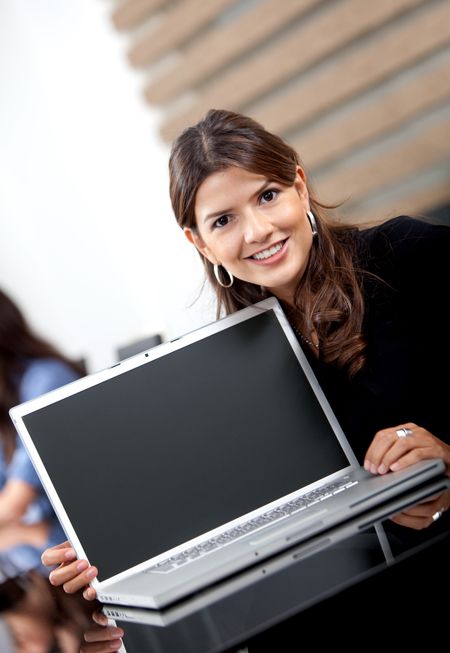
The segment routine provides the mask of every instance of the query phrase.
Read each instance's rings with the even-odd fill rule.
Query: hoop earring
[[[310,223],[313,239],[317,237],[318,233],[317,222],[315,216],[309,209],[306,213]]]
[[[221,266],[229,276],[229,282],[224,284],[220,278],[219,269],[219,264],[215,263],[213,267],[215,277],[219,285],[224,288],[228,288],[232,286],[234,281],[234,278],[232,274],[223,266]]]

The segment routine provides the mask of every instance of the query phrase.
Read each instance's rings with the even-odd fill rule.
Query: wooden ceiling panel
[[[281,84],[337,52],[344,46],[383,24],[409,7],[420,5],[422,0],[379,0],[375,3],[364,4],[365,9],[362,14],[357,10],[361,8],[361,0],[348,0],[343,3],[336,3],[327,11],[321,12],[305,23],[301,22],[297,27],[284,36],[277,39],[263,50],[259,50],[252,56],[237,64],[208,84],[207,88],[197,93],[197,101],[189,108],[170,118],[162,125],[161,132],[165,140],[170,140],[183,128],[197,119],[210,107],[227,107],[239,110],[253,101],[279,89]],[[286,108],[280,109],[278,104],[272,113],[279,113],[280,121]],[[289,109],[295,113],[295,105]],[[263,117],[263,121],[272,122]],[[270,98],[267,103],[272,106]]]
[[[203,0],[183,0],[167,11],[166,15],[156,30],[152,30],[148,36],[141,37],[138,43],[130,48],[129,55],[130,63],[136,67],[146,66],[159,57],[168,53],[172,48],[176,48],[182,45],[216,17],[225,9],[234,4],[238,0],[215,0],[211,2]]]
[[[157,106],[161,116],[160,135],[168,144],[184,127],[200,118],[212,106],[245,112],[286,138],[299,152],[318,191],[325,201],[333,202],[349,198],[342,208],[343,215],[353,219],[382,219],[391,210],[415,213],[450,200],[450,3],[446,0],[233,0],[124,0],[115,3],[112,18],[116,28],[130,33],[129,61],[142,72],[144,97],[150,106]]]
[[[192,42],[184,51],[182,57],[175,67],[149,84],[145,92],[147,100],[151,103],[161,104],[170,100],[187,89],[195,87],[202,81],[270,38],[291,21],[318,4],[321,0],[266,0],[249,8],[240,18],[240,20],[213,28]]]
[[[416,68],[406,76],[399,76],[382,86],[371,97],[364,96],[355,103],[338,112],[332,114],[295,134],[290,140],[310,169],[317,169],[341,158],[356,148],[363,147],[375,139],[394,132],[404,124],[450,98],[450,49],[443,56],[439,56],[431,63]]]
[[[379,189],[396,183],[414,174],[419,174],[424,170],[447,158],[449,151],[448,143],[450,131],[450,107],[444,113],[444,117],[434,120],[430,120],[428,124],[415,126],[409,130],[404,138],[388,140],[382,147],[377,147],[373,153],[369,153],[366,157],[345,160],[340,166],[335,166],[325,174],[314,176],[314,183],[318,196],[326,202],[354,201],[372,193]]]
[[[375,85],[390,77],[400,73],[407,67],[418,65],[422,60],[450,43],[450,3],[441,3],[428,11],[415,14],[409,19],[403,21],[394,29],[384,30],[375,34],[358,47],[340,56],[336,56],[333,61],[305,80],[298,80],[297,84],[280,93],[270,102],[266,99],[260,107],[254,107],[251,111],[252,116],[264,123],[271,129],[281,133],[291,130],[301,123],[312,119],[318,114],[332,109],[348,98],[369,91]]]
[[[375,201],[371,199],[355,203],[345,204],[339,207],[338,214],[343,222],[365,223],[369,222],[376,223],[400,215],[406,215],[426,217],[433,209],[450,204],[450,159],[436,170],[435,179],[429,174],[424,184],[422,178],[414,175],[409,178],[406,184],[401,186],[396,193],[380,190]],[[443,168],[445,173],[441,174]]]

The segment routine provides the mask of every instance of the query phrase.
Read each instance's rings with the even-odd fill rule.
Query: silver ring
[[[411,429],[405,427],[399,428],[401,429],[396,430],[396,434],[398,438],[402,438],[410,436],[414,433],[413,432]]]
[[[440,510],[436,512],[432,515],[432,518],[433,522],[438,520],[442,515],[444,511],[445,510]]]

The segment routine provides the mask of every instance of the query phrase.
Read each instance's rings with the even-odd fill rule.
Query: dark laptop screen
[[[90,560],[100,567],[100,581],[348,465],[348,461],[306,378],[274,312],[270,310],[157,358],[25,416],[24,421],[69,518]]]

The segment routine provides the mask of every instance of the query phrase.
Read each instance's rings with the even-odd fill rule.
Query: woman
[[[443,458],[450,476],[450,444],[444,390],[450,348],[440,311],[448,295],[450,229],[403,216],[364,230],[328,219],[326,207],[314,197],[296,151],[251,119],[229,111],[211,110],[200,123],[185,130],[173,144],[170,160],[170,193],[175,216],[189,241],[197,248],[217,297],[219,313],[229,313],[272,295],[279,299],[332,406],[362,465],[373,473],[381,474],[404,467],[424,458]],[[75,554],[67,542],[44,553],[44,564],[61,566],[50,574],[51,582],[72,593],[87,585],[98,572],[85,561],[75,561]],[[449,492],[393,518],[398,523],[418,530],[430,525],[450,504]],[[86,599],[95,598],[95,591],[89,587],[83,592]]]
[[[81,366],[69,360],[31,330],[19,308],[6,293],[0,290],[0,564],[14,575],[33,569],[47,570],[41,566],[41,554],[44,549],[60,541],[63,537],[63,532],[24,448],[17,435],[9,416],[9,409],[13,406],[28,400],[73,380],[82,374]]]

